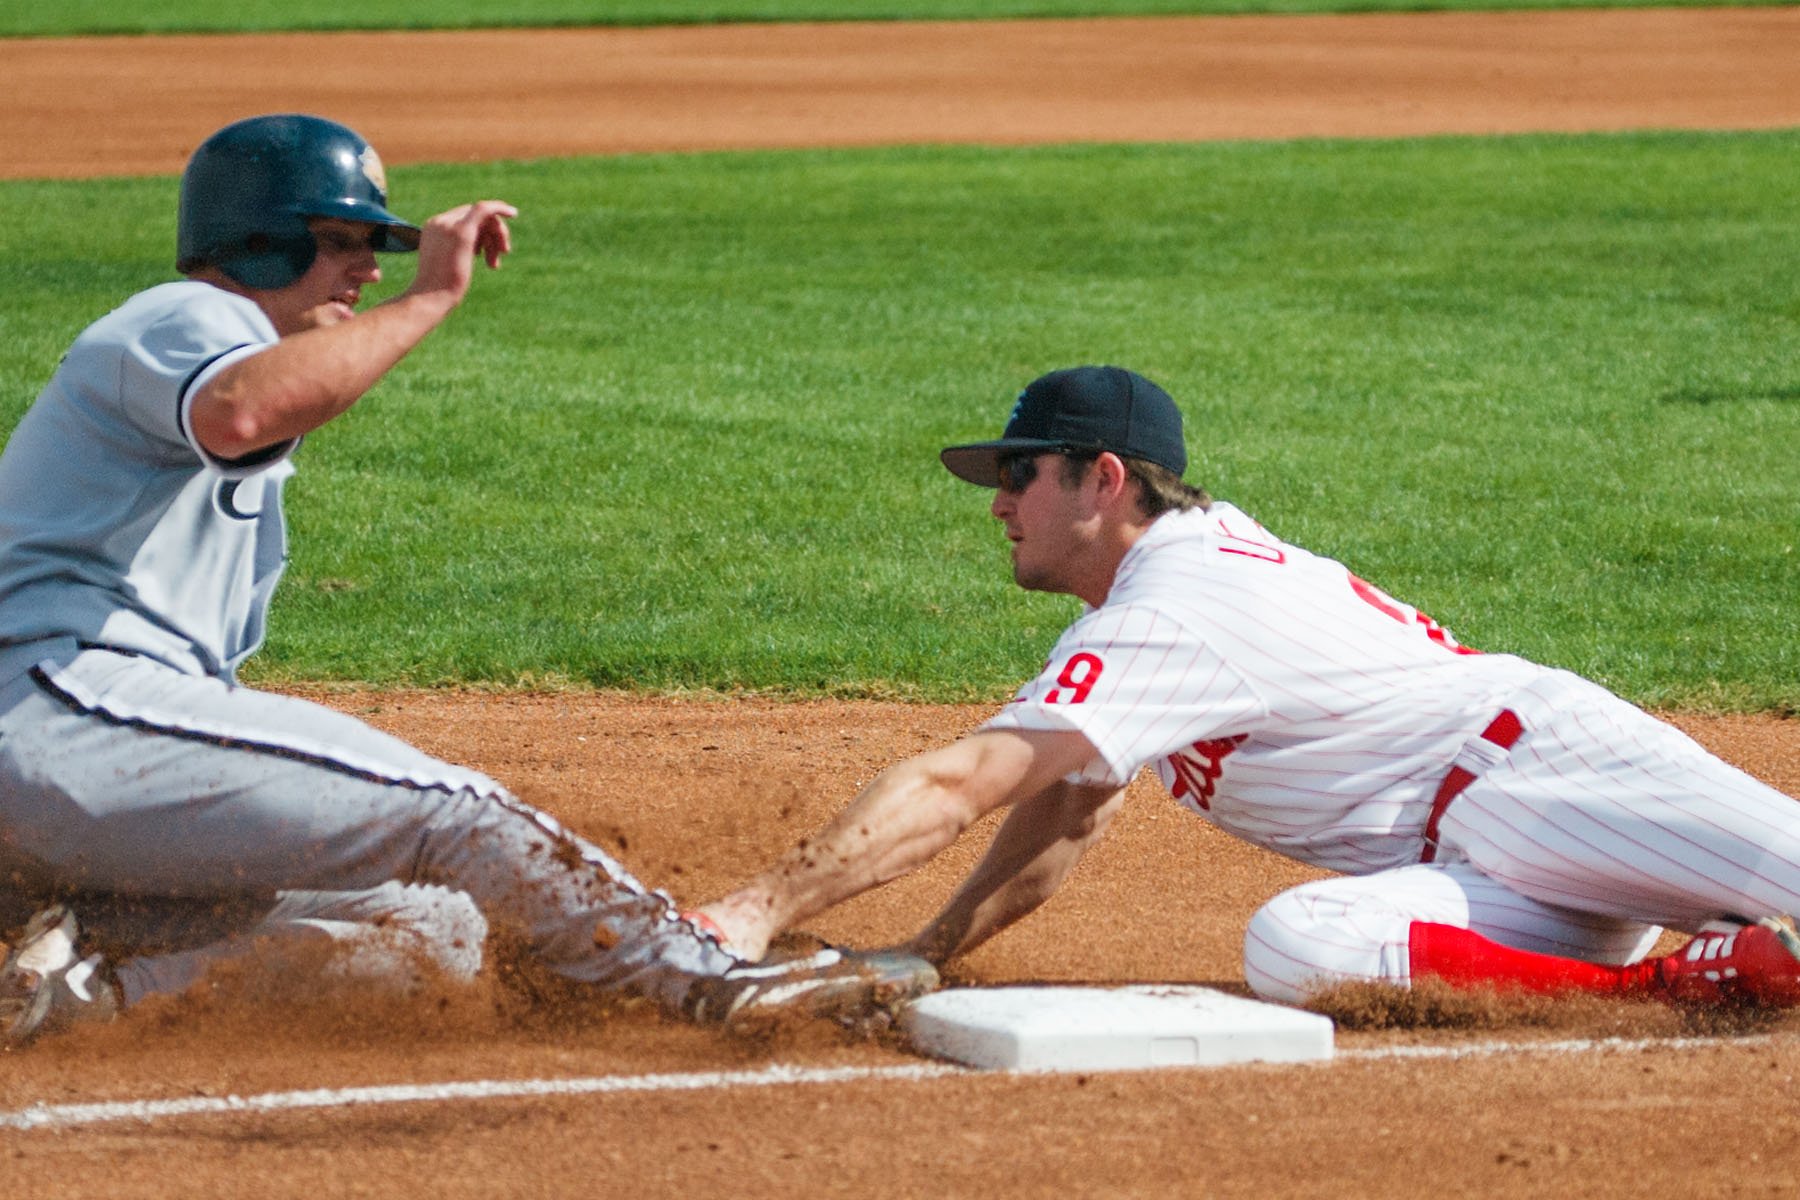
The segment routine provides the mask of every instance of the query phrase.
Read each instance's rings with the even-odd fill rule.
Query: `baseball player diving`
[[[233,673],[263,640],[266,611],[287,557],[281,495],[303,437],[346,411],[464,300],[477,258],[494,268],[511,249],[512,205],[492,199],[457,206],[416,227],[390,212],[381,160],[355,131],[312,115],[279,114],[242,120],[214,133],[195,151],[181,179],[176,267],[185,278],[142,291],[80,333],[0,457],[0,929],[17,929],[0,970],[0,1045],[119,1012],[156,993],[180,992],[221,962],[252,953],[327,963],[334,972],[407,986],[422,963],[455,980],[476,972],[490,924],[518,934],[543,969],[696,1021],[727,1022],[785,1011],[858,1020],[934,985],[930,964],[896,955],[835,952],[761,967],[744,962],[604,853],[479,774],[438,761],[351,718],[309,703],[238,686]],[[378,253],[417,251],[416,277],[401,295],[359,313],[363,289],[379,280]],[[94,953],[95,941],[132,953]]]
[[[1461,646],[1434,621],[1328,559],[1286,542],[1181,478],[1187,465],[1180,413],[1166,392],[1140,375],[1114,367],[1082,367],[1045,374],[1023,390],[999,440],[945,448],[941,460],[956,477],[996,491],[990,511],[1004,526],[1019,586],[1080,597],[1087,607],[1056,644],[1043,671],[975,734],[887,769],[824,829],[737,891],[701,909],[740,953],[754,957],[776,931],[925,863],[988,811],[1010,809],[984,858],[936,917],[905,948],[939,964],[980,944],[1048,898],[1117,812],[1126,785],[1148,764],[1184,808],[1243,840],[1342,874],[1285,891],[1255,913],[1245,936],[1244,976],[1260,996],[1289,1003],[1346,980],[1407,986],[1422,977],[1540,992],[1573,990],[1701,1005],[1792,1006],[1800,1002],[1800,942],[1785,914],[1800,911],[1800,805],[1709,754],[1680,732],[1572,673]],[[1696,935],[1673,956],[1646,958],[1664,926]]]

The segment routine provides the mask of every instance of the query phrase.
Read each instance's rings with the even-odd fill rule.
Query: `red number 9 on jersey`
[[[1102,660],[1091,653],[1081,652],[1072,656],[1057,677],[1058,688],[1052,689],[1045,697],[1043,703],[1050,704],[1062,702],[1078,704],[1086,700],[1104,668]],[[1068,689],[1074,694],[1065,702],[1062,689]]]

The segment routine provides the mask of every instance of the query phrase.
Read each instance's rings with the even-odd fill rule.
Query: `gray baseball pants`
[[[520,936],[539,965],[565,978],[648,998],[676,1012],[695,979],[719,975],[738,961],[681,919],[667,895],[647,889],[610,856],[481,774],[444,763],[348,716],[312,703],[185,674],[147,658],[89,648],[48,657],[0,693],[0,744],[0,897],[16,911],[56,898],[69,900],[86,926],[145,951],[116,964],[127,1005],[151,993],[181,990],[218,962],[247,953],[253,941],[328,937],[351,944],[368,971],[422,956],[454,976],[473,974],[489,923]]]

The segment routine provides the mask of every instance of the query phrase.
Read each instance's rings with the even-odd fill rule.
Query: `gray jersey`
[[[192,395],[220,369],[279,340],[276,331],[254,301],[197,281],[162,284],[138,294],[81,333],[0,456],[0,649],[0,675],[11,676],[33,662],[32,643],[58,637],[134,651],[189,673],[229,677],[263,638],[267,606],[286,561],[280,494],[296,439],[265,451],[253,462],[225,463],[207,454],[193,438],[187,418]]]

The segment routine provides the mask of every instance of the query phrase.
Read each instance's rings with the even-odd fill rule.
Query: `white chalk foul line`
[[[945,1063],[920,1063],[893,1067],[805,1068],[780,1064],[753,1071],[395,1085],[266,1093],[252,1096],[201,1097],[56,1105],[35,1104],[24,1109],[0,1113],[0,1129],[23,1131],[184,1116],[259,1113],[366,1105],[616,1093],[720,1089],[868,1081],[915,1081],[989,1073]],[[1779,1034],[1729,1037],[1579,1039],[1535,1042],[1490,1042],[1461,1045],[1406,1045],[1335,1052],[1334,1058],[1304,1065],[1321,1066],[1343,1060],[1446,1059],[1522,1054],[1629,1053],[1768,1043],[1793,1037]]]
[[[363,1105],[606,1093],[673,1091],[880,1080],[918,1080],[971,1072],[966,1068],[936,1062],[884,1068],[803,1068],[779,1065],[753,1071],[502,1081],[480,1081],[377,1086],[270,1093],[248,1096],[203,1097],[56,1105],[37,1104],[0,1115],[0,1129],[24,1130],[67,1127],[117,1121],[147,1121],[178,1116],[259,1113]]]
[[[1509,1054],[1567,1054],[1613,1052],[1633,1053],[1651,1050],[1685,1050],[1727,1045],[1742,1046],[1765,1044],[1781,1040],[1792,1040],[1792,1035],[1759,1034],[1724,1037],[1675,1037],[1628,1039],[1618,1037],[1532,1042],[1492,1042],[1461,1045],[1404,1045],[1335,1052],[1334,1059],[1371,1060],[1411,1058],[1419,1059],[1485,1057]]]

